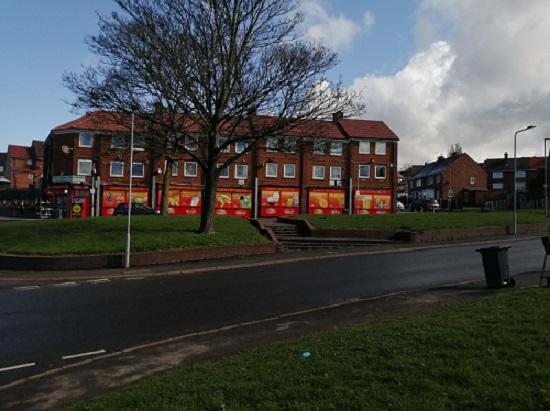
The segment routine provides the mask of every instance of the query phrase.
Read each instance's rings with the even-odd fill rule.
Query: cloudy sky
[[[536,124],[538,128],[518,135],[518,156],[543,155],[543,137],[550,137],[550,49],[547,44],[550,33],[550,8],[547,0],[395,0],[303,0],[300,5],[305,16],[304,31],[310,39],[324,43],[339,53],[341,64],[328,75],[335,80],[341,78],[346,85],[361,91],[367,107],[363,117],[385,121],[400,137],[400,166],[428,161],[447,152],[450,145],[457,142],[479,162],[488,157],[502,156],[505,151],[513,153],[513,132],[529,124]],[[64,101],[72,98],[61,85],[61,75],[93,60],[83,41],[85,35],[96,31],[95,9],[104,12],[113,8],[110,0],[87,2],[68,0],[1,0],[0,6],[0,151],[4,151],[9,143],[28,145],[34,139],[44,139],[52,127],[76,117]]]

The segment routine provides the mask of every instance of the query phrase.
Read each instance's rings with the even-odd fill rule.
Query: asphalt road
[[[184,334],[212,329],[338,303],[356,298],[373,297],[395,292],[430,288],[458,282],[484,278],[480,255],[474,251],[481,246],[466,245],[405,252],[330,258],[259,267],[233,269],[180,276],[153,277],[133,280],[126,279],[107,282],[54,284],[28,288],[0,289],[0,385],[33,374],[106,352],[114,352],[125,348]],[[539,270],[543,253],[539,240],[523,240],[510,243],[510,270],[512,274]]]

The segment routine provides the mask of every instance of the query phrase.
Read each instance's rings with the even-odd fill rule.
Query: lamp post
[[[514,177],[514,182],[513,211],[514,209],[513,218],[513,228],[514,234],[517,239],[517,183],[516,185],[517,179],[517,154],[516,156],[517,148],[517,134],[532,129],[536,127],[535,125],[530,125],[526,127],[515,132],[514,137],[514,172],[513,179]]]
[[[548,158],[547,143],[550,139],[550,138],[545,138],[544,141],[544,145],[545,167],[544,191],[545,201],[545,217],[548,217]]]
[[[133,162],[133,155],[134,149],[133,145],[134,141],[134,111],[132,111],[131,116],[131,122],[130,145],[130,155],[129,178],[129,197],[128,208],[127,231],[126,241],[125,256],[125,268],[130,268],[130,255],[131,233],[131,220],[132,198],[132,187],[133,179],[132,181],[133,172],[132,174]]]

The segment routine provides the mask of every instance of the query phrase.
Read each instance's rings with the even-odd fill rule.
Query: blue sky
[[[84,41],[85,37],[96,32],[97,28],[96,10],[105,13],[115,8],[112,0],[77,1],[73,0],[1,0],[0,5],[0,123],[0,151],[5,151],[8,144],[29,145],[33,139],[44,139],[53,127],[77,117],[64,101],[71,100],[71,94],[62,86],[61,75],[67,71],[79,71],[81,66],[93,58]],[[369,72],[384,73],[394,71],[404,63],[411,50],[411,36],[406,32],[411,23],[410,14],[414,11],[413,2],[406,0],[393,1],[390,7],[386,1],[329,1],[321,3],[330,14],[341,15],[360,24],[366,9],[376,12],[376,23],[369,32],[361,33],[352,46],[344,48],[340,53],[341,63],[330,75],[334,78],[341,76],[345,84],[350,84],[354,78]]]
[[[342,78],[344,84],[362,93],[367,109],[361,117],[385,121],[401,139],[399,147],[399,167],[433,160],[457,142],[477,161],[513,152],[513,133],[528,124],[536,124],[537,128],[522,135],[517,149],[520,156],[542,155],[543,138],[550,136],[550,49],[547,45],[550,34],[550,8],[547,0],[531,0],[521,3],[511,0],[298,0],[305,16],[304,35],[331,47],[340,54],[341,64],[329,74],[332,79]],[[44,139],[52,128],[77,117],[64,101],[73,99],[71,95],[62,85],[63,72],[80,70],[81,65],[95,61],[83,39],[97,30],[96,10],[105,13],[115,8],[113,0],[0,0],[0,151],[5,151],[8,144],[29,145],[33,139]]]

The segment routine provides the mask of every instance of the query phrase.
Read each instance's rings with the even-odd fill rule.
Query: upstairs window
[[[196,151],[198,148],[197,138],[190,136],[186,136],[185,139],[185,149],[189,151]]]
[[[290,137],[288,137],[284,139],[284,151],[287,153],[294,153],[296,152],[297,142],[296,138]]]
[[[243,153],[248,147],[248,143],[244,141],[240,141],[236,143],[235,144],[235,153]]]
[[[246,179],[248,176],[248,165],[237,164],[236,166],[235,164],[235,178],[238,179]]]
[[[110,164],[110,176],[113,177],[123,177],[124,175],[124,162],[118,161],[112,161]]]
[[[132,164],[132,177],[141,178],[145,177],[144,176],[144,163],[137,162]]]
[[[277,177],[278,171],[278,165],[274,163],[266,163],[265,166],[265,176],[268,177],[274,178]]]
[[[285,164],[284,167],[284,178],[295,178],[296,174],[296,168],[295,164]]]
[[[376,142],[375,145],[375,154],[378,155],[385,155],[386,153],[386,143],[384,142]]]
[[[266,151],[269,152],[277,152],[279,148],[279,139],[276,137],[267,137],[266,142]]]
[[[116,135],[115,135],[111,137],[111,148],[120,149],[124,148],[126,145],[126,140],[124,136]]]
[[[325,141],[319,140],[314,140],[313,147],[313,154],[318,155],[325,155],[326,153],[326,148],[327,144]]]
[[[432,185],[434,181],[433,176],[432,178],[431,176],[427,178],[427,185]]]
[[[370,149],[371,143],[368,141],[362,141],[360,142],[359,143],[359,154],[370,154]]]
[[[229,178],[229,168],[228,166],[224,167],[222,167],[222,164],[217,164],[217,166],[219,170],[219,178],[225,178],[225,179]]]
[[[385,179],[386,177],[386,166],[375,166],[375,178],[378,179]]]
[[[94,135],[90,133],[80,133],[79,136],[79,147],[83,147],[90,148],[93,146],[94,139]]]
[[[313,168],[312,172],[313,176],[312,175],[313,179],[317,179],[321,180],[325,178],[325,168],[324,166],[320,166],[314,165]]]
[[[470,185],[475,185],[475,177],[470,177]]]
[[[516,177],[517,178],[526,178],[526,171],[524,170],[517,170]]]
[[[219,137],[218,142],[218,147],[220,147],[225,144],[227,143],[228,139],[227,137]],[[226,147],[221,150],[222,153],[229,153],[231,150],[230,145],[229,143]]]
[[[342,155],[343,151],[343,143],[341,142],[332,142],[330,148],[330,155],[338,156]]]
[[[184,175],[187,177],[197,177],[198,173],[198,166],[196,162],[187,162],[187,160],[184,164]]]
[[[341,180],[342,176],[342,167],[338,166],[331,166],[330,169],[330,180]]]
[[[172,176],[178,176],[179,170],[179,165],[178,161],[174,161],[176,162],[172,163]]]
[[[495,179],[502,179],[503,177],[503,172],[501,171],[496,171],[492,173],[492,178]]]
[[[359,165],[359,178],[362,179],[366,179],[370,178],[370,166],[368,165]],[[412,183],[411,186],[412,188]]]
[[[77,171],[77,175],[82,176],[91,176],[92,174],[92,160],[80,159],[78,160]]]

